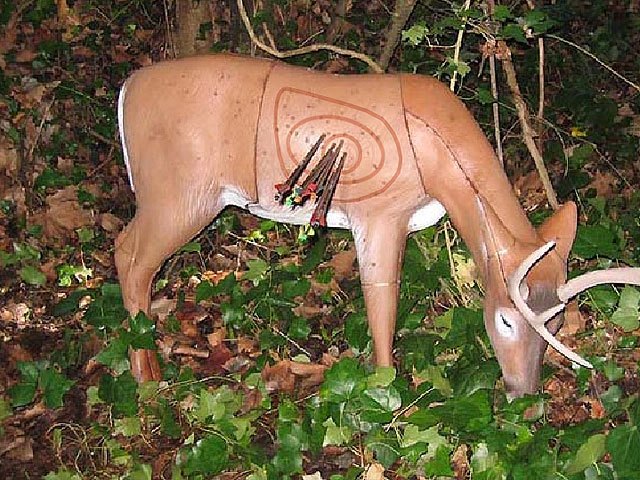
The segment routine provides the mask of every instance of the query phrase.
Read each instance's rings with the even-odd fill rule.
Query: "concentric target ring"
[[[315,157],[321,157],[323,152],[333,144],[343,141],[343,152],[347,152],[346,163],[340,179],[334,200],[338,202],[349,203],[361,201],[378,195],[388,189],[400,174],[402,163],[402,153],[397,135],[389,123],[382,117],[371,110],[336,99],[291,88],[284,88],[277,94],[274,111],[274,134],[279,163],[283,176],[286,178],[305,155],[310,147],[323,133],[327,134],[321,150]],[[307,113],[300,119],[299,111]]]

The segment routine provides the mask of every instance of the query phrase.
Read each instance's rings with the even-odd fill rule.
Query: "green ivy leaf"
[[[123,304],[120,288],[119,284],[107,283],[101,287],[100,293],[90,305],[85,312],[84,319],[91,325],[99,329],[117,329],[129,315]]]
[[[283,415],[288,418],[290,413],[282,412],[279,410],[280,416],[278,424],[277,436],[278,440],[279,448],[275,456],[272,461],[273,464],[279,472],[286,475],[298,473],[302,471],[302,452],[306,447],[306,436],[302,430],[301,426],[288,420],[282,421]],[[294,406],[292,410],[296,410]]]
[[[573,253],[577,256],[584,259],[590,259],[597,256],[602,256],[610,258],[617,258],[619,252],[619,248],[617,244],[616,235],[609,229],[601,225],[578,225],[576,237],[573,247]]]
[[[370,338],[366,316],[365,312],[361,311],[360,312],[350,313],[345,320],[344,333],[345,338],[351,347],[355,349],[358,352],[363,352],[367,347],[371,339]]]
[[[214,421],[222,419],[225,413],[225,407],[224,403],[219,401],[218,397],[214,395],[206,389],[201,390],[197,409],[195,410],[196,417],[200,423],[205,424],[209,421]]]
[[[528,43],[523,30],[521,26],[517,24],[512,23],[504,26],[501,32],[502,36],[506,39],[513,39],[519,42],[524,43]]]
[[[435,457],[424,466],[424,473],[428,476],[444,476],[451,477],[455,475],[451,468],[450,459],[450,448],[446,446],[442,445],[436,451]]]
[[[323,443],[323,447],[330,445],[334,445],[339,446],[348,444],[350,441],[353,433],[352,429],[347,426],[337,426],[331,417],[324,422],[323,426],[326,428]]]
[[[193,241],[195,242],[189,242],[184,245],[180,248],[179,252],[184,253],[200,253],[201,251],[201,244],[198,242]]]
[[[160,418],[160,426],[162,433],[171,438],[180,438],[182,432],[180,426],[177,422],[173,411],[168,401],[162,398],[158,400],[158,415]]]
[[[319,265],[324,259],[327,241],[326,236],[321,236],[314,244],[310,251],[307,254],[303,262],[300,270],[302,274],[308,274]]]
[[[131,346],[135,349],[142,349],[155,350],[156,348],[154,337],[155,329],[155,323],[146,316],[141,310],[135,317],[130,318],[129,323],[131,336],[129,340]]]
[[[291,322],[290,326],[287,333],[291,338],[296,339],[306,339],[309,335],[311,333],[311,329],[306,319],[302,317],[295,317]]]
[[[306,279],[302,278],[302,279],[289,280],[282,282],[282,294],[285,298],[289,299],[293,299],[298,296],[303,297],[307,294],[310,289],[311,283]]]
[[[640,313],[639,309],[640,299],[640,292],[635,288],[627,286],[622,290],[618,304],[618,307],[611,317],[611,321],[623,329],[627,333],[634,331],[640,327]]]
[[[259,258],[257,259],[247,261],[248,270],[244,274],[243,279],[252,281],[255,287],[265,278],[270,267],[268,263],[264,260]]]
[[[18,362],[17,366],[21,375],[20,382],[9,389],[8,394],[10,395],[13,407],[18,407],[26,405],[30,403],[34,400],[37,387],[38,378],[39,374],[37,365],[33,362]]]
[[[494,13],[494,17],[497,21],[501,22],[511,18],[513,18],[513,16],[508,6],[504,5],[495,5]]]
[[[223,303],[220,307],[224,324],[235,328],[239,328],[244,320],[245,316],[245,311],[243,305],[237,305],[234,303]]]
[[[493,96],[490,90],[486,88],[480,87],[477,91],[477,97],[480,104],[484,105],[488,105],[493,103],[497,101],[496,100]]]
[[[378,366],[372,374],[367,377],[367,385],[369,388],[378,387],[386,387],[390,385],[396,378],[396,371],[394,367],[384,367]]]
[[[349,400],[359,394],[364,390],[366,380],[364,372],[362,368],[355,359],[349,358],[345,358],[333,365],[325,374],[325,380],[322,385],[320,391],[321,398],[331,402],[341,403]]]
[[[618,405],[622,396],[622,392],[621,388],[617,385],[611,385],[605,392],[600,395],[600,398],[604,407],[607,412],[612,412],[617,409]]]
[[[184,472],[188,475],[199,473],[207,475],[214,475],[223,471],[228,466],[228,454],[226,441],[218,435],[210,435],[200,440],[188,450],[182,452],[181,462]]]
[[[413,46],[418,46],[426,37],[429,33],[429,29],[424,25],[418,24],[414,24],[408,29],[402,31],[402,41],[408,43]]]
[[[19,274],[22,280],[31,285],[41,286],[46,283],[46,278],[44,274],[37,267],[30,265],[26,265],[19,269]]]
[[[63,404],[63,397],[71,388],[75,382],[66,378],[66,377],[51,367],[41,371],[39,378],[40,387],[43,393],[45,404],[48,408],[60,408]]]
[[[146,464],[137,463],[131,471],[126,480],[152,480],[152,468],[150,465]]]
[[[99,389],[98,393],[100,398],[107,403],[113,405],[115,415],[134,416],[137,412],[137,383],[129,371],[126,371],[115,378],[109,375],[103,375],[100,381]]]
[[[566,466],[564,470],[571,475],[584,471],[588,467],[596,462],[604,455],[606,451],[605,447],[606,437],[604,434],[597,434],[590,437],[578,450],[575,456]]]
[[[81,480],[81,477],[77,473],[69,471],[65,469],[61,468],[56,472],[51,472],[44,476],[44,480]]]
[[[640,470],[640,455],[637,453],[640,452],[640,433],[637,426],[622,425],[613,429],[608,435],[606,444],[607,450],[611,453],[613,464],[617,473],[620,478],[636,478],[637,474]]]
[[[114,433],[128,437],[136,436],[141,434],[141,422],[140,418],[136,417],[124,417],[126,418],[115,419],[114,424]]]
[[[108,346],[98,353],[95,357],[97,361],[110,368],[118,374],[120,374],[129,369],[128,351],[129,347],[129,342],[123,336],[119,336],[111,341]]]

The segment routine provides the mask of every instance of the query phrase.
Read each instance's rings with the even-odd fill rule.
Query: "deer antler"
[[[601,284],[620,283],[640,285],[640,268],[622,267],[618,268],[614,268],[589,272],[574,278],[559,287],[557,291],[560,300],[566,302],[581,292],[587,289]]]
[[[563,302],[545,311],[538,314],[533,312],[522,297],[520,287],[525,276],[534,265],[556,245],[554,241],[547,243],[530,254],[522,263],[511,276],[508,281],[508,289],[510,297],[519,311],[534,330],[550,345],[560,353],[574,362],[592,370],[593,365],[557,340],[554,336],[546,327],[546,323],[565,308],[566,304]]]

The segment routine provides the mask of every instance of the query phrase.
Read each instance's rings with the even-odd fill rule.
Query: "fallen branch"
[[[506,76],[507,83],[511,91],[521,127],[524,141],[533,159],[541,179],[549,203],[554,210],[558,208],[559,204],[542,157],[534,139],[534,132],[529,122],[529,115],[528,108],[521,94],[514,66],[511,57],[511,51],[503,40],[498,42],[497,56],[502,60]]]
[[[259,48],[264,51],[277,58],[282,59],[313,52],[325,50],[350,57],[361,61],[367,64],[374,73],[384,73],[384,70],[372,59],[367,55],[351,50],[338,47],[334,45],[326,44],[315,44],[283,52],[280,51],[267,45],[258,38],[252,26],[242,0],[237,0],[238,9],[243,22],[252,42]]]

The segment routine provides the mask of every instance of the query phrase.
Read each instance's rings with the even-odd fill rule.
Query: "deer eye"
[[[505,338],[512,339],[516,337],[517,332],[515,323],[510,316],[508,311],[499,309],[495,310],[495,324],[496,330],[500,336]]]

